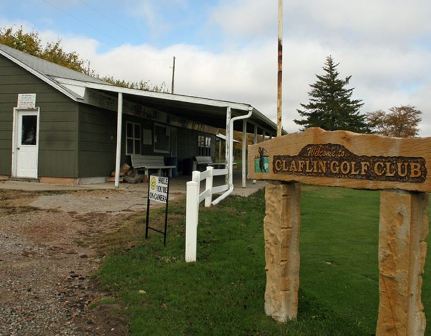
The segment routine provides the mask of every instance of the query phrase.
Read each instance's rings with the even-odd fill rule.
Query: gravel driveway
[[[100,265],[102,257],[93,243],[105,234],[117,230],[122,223],[145,207],[145,201],[140,194],[112,191],[90,191],[42,193],[0,190],[0,335],[45,335],[127,335],[127,327],[120,314],[115,313],[115,307],[98,306],[97,302],[107,293],[100,293],[96,288],[92,275]]]

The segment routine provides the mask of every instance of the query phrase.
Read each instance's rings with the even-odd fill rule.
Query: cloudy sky
[[[275,121],[276,97],[277,0],[62,0],[0,0],[0,26],[21,25],[26,29],[39,32],[44,41],[61,39],[67,51],[77,51],[100,74],[132,81],[147,80],[154,84],[170,84],[172,57],[176,55],[176,93],[215,98],[249,103]],[[365,0],[357,1],[335,0],[284,0],[284,93],[283,112],[284,126],[289,132],[299,129],[292,121],[298,117],[296,111],[302,101],[306,103],[310,84],[321,71],[326,56],[331,55],[340,63],[339,70],[343,76],[352,75],[351,84],[355,89],[353,97],[364,100],[363,113],[410,103],[422,111],[421,136],[431,136],[431,24],[429,18],[431,14],[431,0]]]

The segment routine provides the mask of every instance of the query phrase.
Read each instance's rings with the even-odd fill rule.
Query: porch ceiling
[[[204,123],[217,128],[225,128],[226,120],[226,108],[210,106],[201,104],[191,103],[176,101],[168,101],[150,97],[144,97],[128,95],[125,95],[125,98],[140,104],[160,110],[164,112],[182,117],[191,120]]]
[[[159,97],[147,96],[123,92],[124,99],[135,103],[144,105],[171,114],[187,119],[206,124],[213,127],[225,129],[226,125],[226,113],[229,102],[225,102],[227,106],[216,106],[208,104],[204,104],[197,102],[191,102],[179,100],[175,100],[175,95],[170,95],[172,99],[163,99]],[[247,124],[247,133],[253,133],[255,123],[261,129],[272,135],[276,135],[276,126],[272,121],[257,110],[250,106],[253,109],[253,113]],[[248,111],[232,108],[232,116],[243,115]],[[236,122],[234,125],[235,130],[242,131],[242,122]],[[105,92],[113,97],[117,97],[117,92]],[[243,106],[249,106],[245,104]]]

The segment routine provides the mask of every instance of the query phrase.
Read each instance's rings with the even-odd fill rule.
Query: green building
[[[177,174],[190,174],[192,161],[195,156],[216,156],[215,144],[217,131],[226,128],[231,117],[250,114],[246,122],[241,121],[234,124],[234,130],[269,136],[275,135],[276,125],[261,113],[248,104],[166,93],[160,93],[115,87],[100,80],[24,53],[0,44],[0,176],[4,177],[37,179],[44,182],[58,181],[77,183],[104,181],[118,167],[118,163],[130,162],[130,154],[154,155],[163,156],[167,163],[175,165]]]

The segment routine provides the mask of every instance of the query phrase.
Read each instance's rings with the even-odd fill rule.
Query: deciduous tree
[[[121,80],[115,79],[115,78],[111,76],[107,76],[105,77],[101,77],[100,79],[111,84],[116,86],[147,91],[159,92],[168,93],[169,91],[164,82],[160,85],[153,85],[148,81],[142,81],[137,82]]]
[[[41,45],[41,41],[38,34],[35,32],[28,33],[23,31],[22,27],[15,29],[11,27],[6,28],[0,28],[0,43],[35,56],[40,56],[42,49]]]
[[[312,89],[309,93],[309,100],[308,104],[301,104],[302,109],[297,110],[299,114],[303,119],[294,121],[305,128],[314,127],[320,127],[326,130],[348,130],[356,132],[369,132],[366,122],[366,116],[359,113],[360,109],[363,104],[361,100],[356,99],[352,99],[353,89],[345,87],[350,83],[351,75],[341,80],[337,68],[339,64],[335,64],[331,56],[327,56],[323,69],[324,75],[316,75],[317,79],[315,83],[310,85]]]
[[[15,29],[10,27],[0,29],[0,43],[1,43],[32,55],[46,60],[69,68],[84,73],[85,71],[83,66],[84,62],[76,52],[66,52],[63,48],[60,40],[54,42],[50,42],[43,46],[38,33],[34,32],[28,33],[24,31],[22,27]]]
[[[169,92],[164,82],[160,85],[153,85],[148,81],[133,82],[116,79],[111,76],[101,77],[95,73],[93,69],[85,66],[85,61],[75,52],[68,52],[64,50],[60,40],[53,42],[49,42],[44,46],[37,32],[33,32],[29,33],[24,31],[23,27],[16,28],[10,27],[0,28],[0,43],[29,54],[46,60],[85,74],[98,78],[116,86],[142,90],[144,91]]]
[[[413,137],[417,135],[419,130],[418,125],[421,120],[421,116],[422,112],[413,106],[406,105],[395,107],[391,107],[388,112],[381,110],[368,113],[367,116],[368,123],[373,133],[396,137]]]

